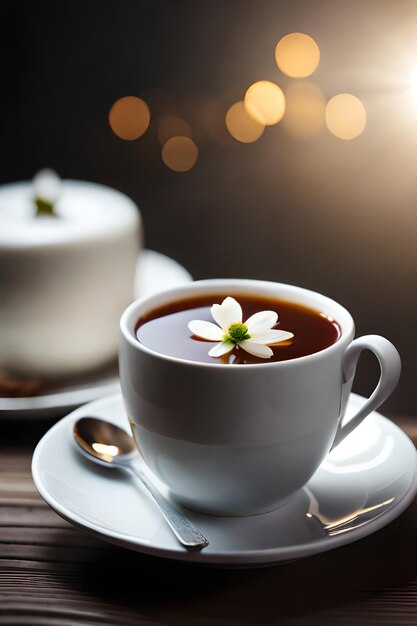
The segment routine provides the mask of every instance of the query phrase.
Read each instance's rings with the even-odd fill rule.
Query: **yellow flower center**
[[[223,337],[223,341],[230,341],[235,344],[239,344],[241,342],[245,340],[250,339],[250,335],[249,335],[247,326],[241,322],[238,322],[231,324],[226,335]]]

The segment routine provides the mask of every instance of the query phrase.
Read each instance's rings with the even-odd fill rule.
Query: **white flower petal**
[[[210,322],[201,320],[191,320],[188,325],[189,330],[195,335],[204,339],[211,341],[218,341],[222,339],[224,333],[220,327]]]
[[[239,322],[242,322],[242,310],[240,305],[233,297],[226,297],[223,301],[221,305],[215,303],[211,308],[211,313],[214,319],[226,333],[231,324]]]
[[[245,323],[248,328],[248,331],[251,336],[256,333],[262,333],[272,328],[277,322],[278,318],[278,314],[273,311],[261,311],[251,316]]]
[[[214,357],[219,357],[231,351],[235,346],[235,344],[231,342],[222,342],[217,344],[208,352],[209,356]]]
[[[254,356],[262,358],[269,358],[273,355],[273,351],[268,347],[262,344],[256,343],[250,340],[245,340],[239,343],[239,347],[243,348],[247,352]]]
[[[53,204],[56,202],[61,192],[61,180],[57,174],[52,169],[42,169],[34,177],[32,183],[35,197],[42,199]]]
[[[283,341],[286,341],[294,337],[293,333],[287,331],[277,330],[272,329],[261,333],[257,333],[251,334],[251,340],[257,343],[265,344],[270,345],[276,344]]]

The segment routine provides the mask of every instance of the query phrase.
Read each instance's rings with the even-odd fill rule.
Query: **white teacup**
[[[290,285],[252,280],[220,279],[199,281],[136,301],[127,308],[121,319],[120,374],[123,396],[137,446],[150,469],[169,489],[172,497],[187,506],[208,513],[228,515],[246,515],[262,513],[276,508],[306,483],[332,448],[339,443],[388,397],[398,383],[401,367],[398,351],[386,338],[371,334],[354,340],[354,322],[348,311],[336,302],[320,294]],[[282,299],[308,306],[336,320],[341,327],[341,335],[335,343],[316,353],[286,361],[246,365],[230,365],[193,362],[158,353],[140,343],[134,334],[138,318],[159,306],[186,298],[212,294],[250,294]],[[379,361],[381,373],[377,387],[360,411],[345,425],[341,425],[352,385],[358,358],[363,349],[371,350]]]

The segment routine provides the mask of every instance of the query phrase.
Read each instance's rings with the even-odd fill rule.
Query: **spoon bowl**
[[[133,438],[126,431],[114,424],[103,420],[91,417],[85,417],[77,421],[74,426],[74,436],[76,441],[82,450],[89,456],[93,456],[99,462],[104,465],[118,466],[122,463],[130,462],[137,452]]]

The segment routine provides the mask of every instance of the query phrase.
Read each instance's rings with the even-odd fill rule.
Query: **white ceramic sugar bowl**
[[[142,239],[142,226],[138,207],[125,195],[111,188],[88,182],[66,180],[61,183],[53,215],[43,214],[37,215],[34,200],[34,188],[31,182],[22,182],[0,186],[0,369],[15,374],[49,378],[82,373],[105,364],[117,355],[119,317],[125,307],[132,301],[136,266]]]

